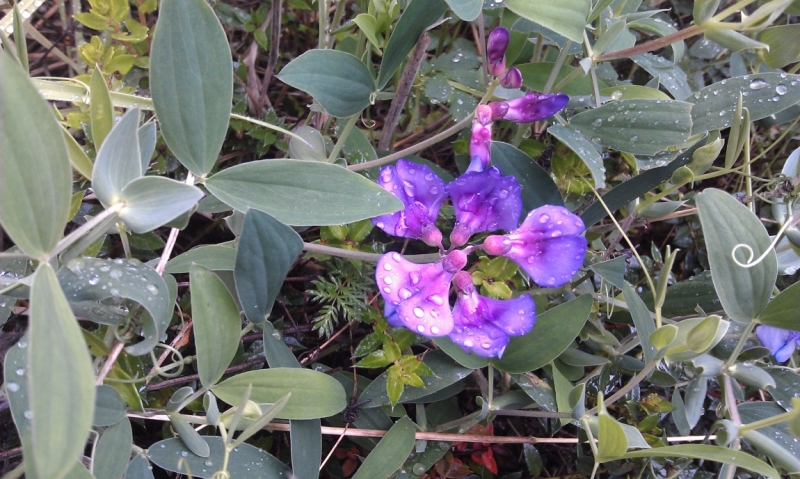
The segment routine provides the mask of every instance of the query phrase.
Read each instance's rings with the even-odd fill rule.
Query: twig
[[[411,89],[413,83],[425,54],[430,38],[426,31],[419,38],[415,48],[402,74],[398,84],[395,96],[385,119],[377,149],[385,151],[389,149],[393,133]]]
[[[106,377],[113,367],[117,360],[125,345],[123,342],[116,342],[112,348],[107,359],[104,364],[96,379],[95,385],[102,385]]]
[[[625,58],[645,53],[666,47],[672,44],[699,34],[703,32],[702,28],[696,24],[685,29],[649,42],[644,43],[630,48],[600,55],[594,58],[595,63]]]
[[[165,380],[155,384],[151,384],[146,387],[147,391],[153,391],[191,382],[199,379],[199,374],[194,374]],[[225,374],[236,372],[264,363],[266,360],[263,356],[250,361],[233,366],[230,367],[225,370]]]

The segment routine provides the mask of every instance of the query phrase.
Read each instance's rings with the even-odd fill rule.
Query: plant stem
[[[332,163],[336,160],[338,155],[342,149],[348,137],[358,120],[360,116],[359,114],[355,114],[348,118],[348,120],[344,127],[342,131],[338,136],[337,141],[330,154],[327,160],[328,163]]]
[[[370,262],[376,262],[384,255],[373,253],[368,253],[350,250],[312,243],[304,243],[303,249],[308,252],[324,254],[344,258],[355,259]],[[404,258],[415,263],[425,263],[437,261],[442,257],[437,253],[413,255],[404,255]]]
[[[604,405],[607,407],[613,404],[617,400],[623,396],[643,380],[646,379],[649,374],[657,365],[661,361],[654,361],[647,364],[644,369],[635,375],[628,383],[607,399],[604,401]],[[596,406],[587,412],[586,415],[589,416],[597,413],[598,407]]]
[[[756,321],[751,321],[743,328],[742,334],[728,359],[725,363],[724,367],[728,367],[734,364],[735,361],[741,352],[749,337],[756,325]]]
[[[41,260],[46,262],[55,257],[95,227],[103,222],[110,217],[118,215],[120,210],[124,207],[124,203],[118,203],[106,209],[96,216],[82,225],[60,241],[57,244],[54,249]]]
[[[566,40],[563,47],[560,51],[549,77],[541,93],[548,93],[550,92],[565,61],[572,44],[571,40]]]
[[[669,35],[626,49],[600,55],[594,58],[595,63],[625,58],[645,53],[666,47],[672,44],[702,33],[703,29],[697,25],[692,26]]]

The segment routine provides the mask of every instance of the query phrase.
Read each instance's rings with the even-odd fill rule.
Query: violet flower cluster
[[[391,326],[406,327],[419,334],[430,337],[448,336],[467,352],[485,357],[502,356],[510,337],[526,334],[533,328],[535,320],[535,303],[529,294],[503,301],[478,295],[469,273],[465,269],[469,252],[481,249],[490,255],[506,257],[514,261],[540,286],[555,287],[568,283],[582,264],[586,249],[586,241],[581,235],[585,227],[580,218],[563,207],[546,205],[531,211],[520,226],[519,221],[522,212],[521,187],[513,176],[504,176],[498,167],[490,166],[491,126],[494,119],[505,119],[522,123],[536,121],[551,116],[566,105],[568,96],[560,94],[541,94],[532,92],[519,99],[478,106],[474,120],[470,147],[471,163],[466,173],[447,185],[426,166],[403,160],[382,169],[378,183],[404,203],[404,210],[374,218],[373,222],[377,227],[394,236],[421,240],[429,245],[438,247],[443,257],[433,264],[413,264],[395,252],[384,255],[377,264],[376,280],[385,304],[384,313]],[[520,87],[522,77],[514,67],[506,72],[504,54],[508,41],[508,30],[499,27],[490,34],[487,49],[490,72],[501,81]],[[439,209],[448,197],[452,203],[456,220],[447,251],[442,244],[442,234],[436,225]],[[458,249],[467,244],[473,235],[485,232],[500,232],[485,238],[482,244]],[[450,283],[455,284],[456,302],[450,309]]]
[[[796,348],[800,347],[800,332],[782,329],[765,325],[760,325],[756,330],[756,334],[763,346],[769,349],[771,353],[779,363],[787,361],[792,355]]]

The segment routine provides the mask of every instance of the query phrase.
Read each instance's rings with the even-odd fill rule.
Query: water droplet
[[[550,216],[546,214],[542,214],[539,218],[540,223],[545,223],[549,221],[550,220]]]
[[[18,347],[22,349],[24,349],[26,346],[27,348],[27,341],[23,340],[20,340],[17,344]]]
[[[119,280],[122,276],[123,274],[122,270],[115,268],[110,271],[109,276],[113,279]]]
[[[188,452],[186,451],[181,451],[180,454],[183,457],[188,457]]]
[[[212,460],[211,459],[207,459],[204,463],[204,465],[208,467],[212,467],[214,465]]]
[[[388,276],[384,278],[384,283],[387,284],[392,284],[393,282],[393,281],[391,277]]]
[[[30,420],[33,418],[33,414],[32,411],[28,410],[23,411],[23,415],[26,419]]]
[[[98,268],[99,270],[100,271],[105,273],[110,271],[111,270],[110,266],[106,265],[103,265]]]
[[[99,282],[99,278],[97,275],[93,275],[89,277],[88,282],[91,285],[97,285]]]
[[[6,384],[6,388],[11,392],[17,392],[20,388],[19,384],[14,382],[9,382]]]
[[[423,333],[425,332],[425,328],[423,324],[422,326],[421,324],[417,326],[417,331],[421,333]]]
[[[160,447],[161,449],[162,447],[162,449],[166,447],[165,444],[161,444]]]
[[[636,142],[638,140],[638,136],[637,135],[633,135],[631,138],[632,143],[633,142]]]
[[[149,283],[145,287],[150,294],[155,295],[159,293],[159,289],[158,288],[155,284]]]
[[[602,125],[603,121],[601,118],[597,118],[593,120],[592,123],[595,127],[599,127]]]
[[[431,333],[434,334],[438,334],[439,332],[439,328],[436,326],[431,326]]]
[[[401,299],[405,299],[409,298],[412,294],[411,291],[406,288],[401,288],[399,292]]]
[[[420,318],[424,316],[424,312],[421,308],[417,307],[416,306],[413,310],[415,317],[416,315],[419,319]]]
[[[25,372],[24,368],[17,368],[15,372],[17,376],[22,376],[26,373]]]
[[[764,80],[760,79],[755,79],[750,83],[749,88],[753,90],[759,90],[765,88],[769,86],[769,83]]]

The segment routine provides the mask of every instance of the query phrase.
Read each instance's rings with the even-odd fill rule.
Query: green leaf
[[[426,0],[420,1],[417,0],[410,2],[401,16],[388,41],[381,63],[377,80],[377,89],[382,91],[416,44],[420,36],[429,26],[433,24],[444,14],[448,7],[447,3],[441,0]]]
[[[461,19],[470,22],[475,20],[481,12],[484,3],[483,0],[446,0],[448,5],[455,15]]]
[[[688,140],[692,130],[691,103],[665,100],[619,100],[576,115],[570,119],[570,125],[581,132],[586,138],[591,137],[593,142],[608,146],[617,150],[646,155],[653,155],[670,147],[681,145]]]
[[[137,129],[138,136],[143,173],[147,172],[152,157],[156,147],[157,137],[157,130],[155,122],[148,122]]]
[[[759,318],[759,322],[763,324],[784,329],[796,331],[800,330],[800,283],[795,283],[787,288],[770,301]]]
[[[582,328],[590,312],[593,302],[591,295],[584,295],[538,315],[535,326],[532,331],[525,335],[511,338],[502,358],[492,361],[497,368],[510,373],[522,373],[538,369],[559,356],[571,344]]]
[[[104,77],[99,68],[95,68],[90,80],[90,114],[92,137],[96,150],[99,150],[105,139],[111,130],[114,123],[114,113],[108,88]]]
[[[172,152],[195,176],[205,176],[214,166],[226,135],[231,111],[233,87],[233,71],[230,49],[225,32],[211,7],[203,0],[172,0],[161,5],[153,37],[150,60],[150,86],[154,107],[159,120],[163,137]]]
[[[125,260],[120,259],[112,260],[85,257],[71,260],[58,273],[58,277],[65,294],[78,312],[91,311],[91,307],[85,302],[98,301],[115,296],[132,299],[142,305],[150,315],[142,315],[142,331],[145,340],[125,348],[128,353],[134,355],[143,355],[152,350],[165,332],[171,317],[171,301],[166,282],[152,267],[135,259]]]
[[[120,217],[133,232],[142,234],[162,226],[190,210],[203,197],[203,192],[199,188],[164,177],[154,176],[147,176],[132,181],[120,192],[120,199],[125,202],[125,207],[119,212]]]
[[[621,458],[639,458],[652,457],[701,459],[734,465],[768,477],[772,479],[780,479],[780,475],[776,470],[757,458],[745,452],[714,446],[697,444],[679,445],[628,452]]]
[[[62,236],[67,217],[71,192],[71,170],[68,153],[61,130],[49,107],[31,83],[19,64],[8,55],[0,53],[0,153],[0,223],[8,235],[24,253],[34,258],[41,258],[54,248]]]
[[[781,68],[789,64],[797,61],[800,56],[800,25],[782,25],[766,28],[760,33],[758,39],[759,41],[769,45],[769,51],[763,54],[763,61],[771,68]]]
[[[300,368],[300,364],[286,344],[280,338],[279,333],[274,330],[272,323],[268,322],[264,322],[263,327],[263,338],[265,355],[268,365],[272,368],[283,367],[287,368],[291,367]]]
[[[483,357],[467,353],[458,345],[451,340],[448,336],[434,338],[434,343],[449,356],[464,367],[472,369],[479,369],[487,366],[489,363],[488,359]]]
[[[170,414],[170,421],[172,427],[181,439],[185,446],[194,454],[201,457],[208,457],[210,454],[210,449],[208,444],[202,436],[195,430],[193,426],[179,415],[175,414]]]
[[[624,454],[628,448],[628,443],[626,435],[621,424],[615,421],[607,412],[601,411],[598,416],[599,421],[597,462],[604,462],[615,459]]]
[[[595,264],[589,267],[606,281],[619,289],[623,289],[627,284],[624,278],[626,267],[626,260],[624,256],[619,256],[619,257],[606,261]]]
[[[717,10],[722,0],[695,0],[693,7],[693,19],[697,25],[701,25],[711,19]]]
[[[493,163],[500,168],[504,175],[515,177],[522,187],[521,195],[523,204],[523,211],[526,212],[547,204],[560,206],[564,204],[560,191],[547,172],[543,169],[529,156],[512,145],[503,142],[495,141],[491,143],[491,153]]]
[[[669,324],[668,325],[664,325],[652,332],[649,337],[650,344],[658,351],[659,351],[671,345],[676,338],[679,331],[676,326]]]
[[[605,168],[603,164],[602,158],[596,147],[579,132],[574,128],[568,126],[558,125],[554,125],[548,128],[548,132],[571,150],[582,160],[589,170],[594,181],[594,188],[605,188]]]
[[[28,364],[27,350],[29,339],[29,334],[25,334],[19,341],[8,349],[4,359],[3,367],[5,382],[5,389],[11,414],[23,448],[23,454],[26,458],[31,457],[33,449],[31,434],[31,420],[29,394],[29,379],[30,371]],[[34,461],[23,461],[26,477],[37,478]]]
[[[792,371],[787,369],[777,368],[768,370],[770,374],[776,382],[776,386],[768,388],[767,390],[780,406],[787,410],[792,409],[792,400],[800,389],[800,376]]]
[[[92,186],[95,193],[103,205],[108,207],[122,200],[122,192],[125,187],[135,180],[143,176],[138,136],[138,130],[140,119],[140,112],[138,108],[129,110],[120,120],[111,131],[98,152],[94,165],[92,175]]]
[[[323,373],[307,369],[287,368],[273,368],[261,370],[250,371],[236,375],[211,388],[217,396],[228,404],[236,405],[248,387],[252,383],[251,400],[259,404],[274,403],[290,391],[292,396],[277,417],[284,419],[311,419],[327,417],[341,412],[346,405],[345,391],[338,381]]]
[[[775,252],[770,249],[770,238],[760,220],[745,206],[724,191],[713,189],[706,189],[696,197],[700,220],[703,228],[714,285],[725,311],[732,319],[742,322],[752,321],[760,315],[769,301],[777,276],[777,262]],[[767,251],[763,261],[750,268],[744,268],[733,261],[732,255],[738,244],[748,245],[753,251],[753,261]],[[739,262],[743,264],[748,262],[748,256],[743,247],[734,252]]]
[[[728,373],[735,379],[747,385],[763,390],[776,387],[776,382],[769,373],[760,367],[755,365],[751,365],[747,363],[736,363],[728,368]]]
[[[192,264],[190,271],[190,282],[196,354],[198,372],[202,385],[209,388],[218,382],[235,356],[239,342],[241,327],[241,322],[236,304],[226,286],[218,276],[203,266]]]
[[[149,461],[144,457],[140,455],[136,455],[130,462],[125,473],[125,479],[155,479]]]
[[[309,94],[330,114],[337,117],[349,117],[360,112],[370,104],[370,100],[375,90],[375,82],[369,70],[357,57],[345,52],[325,49],[308,51],[296,58],[286,65],[277,77],[285,83]]]
[[[686,361],[697,357],[711,350],[724,336],[730,325],[729,321],[721,320],[719,316],[711,316],[704,318],[692,318],[676,323],[678,330],[675,338],[666,353],[667,357],[672,361]],[[698,349],[693,349],[690,345],[696,348]]]
[[[591,0],[564,0],[557,2],[533,2],[526,0],[505,0],[505,7],[522,17],[547,28],[566,37],[574,42],[581,43],[586,22],[591,6]]]
[[[114,387],[106,385],[100,385],[96,387],[96,393],[94,411],[94,416],[92,421],[92,425],[102,427],[117,424],[125,418],[125,403],[119,393]]]
[[[631,29],[643,30],[651,33],[655,33],[663,37],[676,33],[677,31],[674,27],[667,23],[653,18],[641,18],[627,25]],[[673,63],[678,63],[682,60],[685,50],[685,44],[683,40],[672,43],[671,46],[673,53]]]
[[[75,170],[87,179],[91,180],[93,167],[93,163],[81,146],[75,139],[66,129],[62,129],[62,131],[67,147],[70,162]]]
[[[668,165],[647,170],[633,178],[616,186],[602,196],[603,200],[608,208],[613,212],[668,180],[676,169],[689,163],[692,159],[693,152],[701,146],[702,142],[698,142],[679,156]],[[608,215],[601,203],[596,201],[592,204],[582,213],[581,217],[587,227],[592,226]]]
[[[522,72],[523,80],[523,85],[535,91],[541,91],[547,83],[555,66],[555,62],[534,62],[515,66]],[[579,74],[562,87],[558,91],[572,96],[589,95],[593,93],[593,85],[590,75]],[[555,79],[554,85],[557,85],[580,67],[574,67],[567,65],[562,65]],[[606,89],[606,84],[598,80],[598,85],[602,88]]]
[[[119,479],[126,471],[131,454],[132,438],[132,433],[130,421],[125,417],[123,420],[112,426],[107,428],[98,441],[96,447],[92,462],[92,473],[96,479]]]
[[[253,323],[262,323],[269,315],[286,277],[292,265],[302,251],[303,241],[295,231],[267,214],[256,210],[250,210],[246,213],[243,229],[238,242],[234,272],[237,293],[247,318]]]
[[[289,158],[301,160],[327,162],[327,156],[325,139],[319,131],[309,126],[303,125],[295,129],[294,132],[297,136],[291,137],[289,141]]]
[[[405,415],[396,423],[392,427],[381,440],[354,475],[352,479],[387,479],[400,467],[411,452],[415,441],[415,430],[414,423]]]
[[[191,473],[192,477],[208,479],[223,470],[226,464],[230,479],[274,479],[280,477],[287,477],[289,469],[276,458],[266,452],[247,443],[241,444],[229,454],[227,463],[225,459],[225,445],[222,437],[206,436],[205,440],[211,449],[208,457],[200,457],[188,451],[182,441],[178,438],[172,438],[160,441],[150,446],[148,450],[148,458],[156,465],[166,470],[186,474]],[[258,467],[252,466],[258,463]]]
[[[686,73],[676,64],[670,60],[648,53],[630,57],[634,62],[641,67],[656,79],[677,100],[684,100],[692,94],[692,90],[688,83]]]
[[[293,420],[290,424],[291,454],[292,458],[293,474],[296,479],[315,479],[319,477],[320,463],[321,465],[322,444],[321,423],[319,419],[313,419],[309,420]]]
[[[768,45],[764,44],[738,32],[731,30],[709,28],[704,30],[704,36],[706,40],[714,42],[732,52],[739,52],[743,50],[754,49],[769,49]]]
[[[800,76],[783,73],[760,73],[731,78],[707,86],[686,99],[695,104],[692,110],[693,132],[698,133],[703,131],[720,130],[731,126],[740,91],[743,97],[743,107],[748,109],[751,121],[762,119],[794,105],[800,101]]]
[[[94,377],[91,360],[79,326],[60,287],[55,273],[49,263],[41,263],[34,274],[31,289],[28,358],[30,370],[29,384],[32,443],[32,453],[27,460],[32,460],[40,477],[58,479],[64,477],[84,447],[91,425],[95,398]]]
[[[267,213],[282,223],[295,226],[308,225],[322,226],[344,224],[393,212],[404,207],[399,200],[381,187],[360,175],[337,166],[325,163],[290,160],[261,160],[247,163],[223,170],[205,181],[210,193],[241,212],[251,208]]]
[[[399,399],[399,403],[411,402],[417,399],[430,395],[447,387],[461,380],[471,373],[471,369],[465,368],[455,363],[442,351],[433,351],[425,355],[423,362],[434,374],[422,378],[425,388],[406,388]],[[387,392],[387,380],[388,372],[384,372],[369,385],[359,397],[359,401],[370,399],[364,408],[371,408],[391,404]]]
[[[377,20],[373,15],[362,13],[356,16],[353,21],[366,36],[367,38],[374,47],[380,49],[381,44],[376,35],[377,31]]]
[[[235,265],[236,249],[230,246],[216,245],[204,245],[190,250],[174,258],[168,262],[164,272],[172,274],[188,273],[193,263],[203,266],[213,271],[232,271]]]

